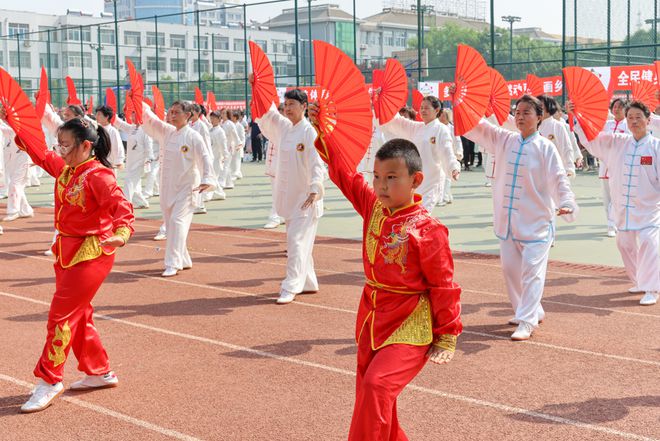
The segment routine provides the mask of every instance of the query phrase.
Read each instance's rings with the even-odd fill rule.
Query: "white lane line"
[[[103,415],[111,417],[141,428],[152,431],[171,438],[186,441],[202,441],[201,439],[170,429],[109,409],[105,407],[82,400],[74,397],[63,395],[59,399]],[[4,374],[0,373],[0,380],[22,387],[26,389],[32,390],[36,385]]]
[[[575,427],[622,437],[628,439],[646,441],[660,441],[633,433],[620,431],[603,426],[596,425],[521,408],[461,395],[444,392],[439,390],[413,384],[409,384],[407,388],[415,391],[477,406],[490,408],[504,412],[528,416]],[[143,324],[122,319],[117,319],[106,315],[94,314],[95,318],[102,319],[153,332],[225,348],[234,351],[244,352],[262,357],[348,376],[355,377],[355,372],[340,368],[287,356],[280,355],[265,351],[208,338]],[[48,306],[50,305],[46,302],[7,293],[0,292],[0,295],[41,305]]]
[[[276,296],[265,296],[248,292],[212,286],[168,278],[147,275],[133,272],[112,270],[112,273],[125,274],[137,277],[150,279],[156,281],[181,285],[229,293],[249,297],[276,299]],[[617,355],[585,350],[569,347],[554,345],[527,340],[523,342],[517,342],[517,344],[525,344],[562,351],[572,352],[576,352],[588,355],[623,361],[660,366],[660,362],[621,356]],[[301,301],[295,301],[293,305],[340,312],[355,315],[356,311],[343,308],[323,305]],[[483,336],[487,336],[491,338],[508,340],[508,338],[495,334],[486,333],[464,330],[462,333]],[[50,258],[31,256],[18,253],[0,251],[0,254],[5,254],[14,255],[52,262]],[[0,292],[0,294],[7,294]]]

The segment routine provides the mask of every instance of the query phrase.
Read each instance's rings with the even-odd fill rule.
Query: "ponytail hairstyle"
[[[76,116],[74,117],[80,118],[84,117],[85,113],[82,107],[78,105],[68,105],[67,107],[69,111],[70,111]]]
[[[90,142],[92,146],[92,153],[101,164],[109,168],[113,168],[108,159],[111,149],[111,143],[107,131],[100,126],[96,128],[84,119],[75,118],[64,123],[59,129],[59,131],[67,131],[71,133],[77,146],[86,141]]]
[[[96,113],[100,113],[104,115],[105,118],[107,118],[108,122],[111,122],[115,114],[115,113],[112,108],[106,105],[98,106],[95,110]]]
[[[431,95],[424,97],[423,101],[427,101],[437,113],[436,117],[439,117],[441,112],[443,108],[442,102],[436,97]]]

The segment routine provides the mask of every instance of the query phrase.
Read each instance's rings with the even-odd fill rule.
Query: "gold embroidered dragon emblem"
[[[410,235],[420,217],[421,216],[414,216],[407,219],[402,223],[393,225],[391,233],[384,239],[384,244],[380,249],[380,253],[383,257],[386,264],[395,264],[399,266],[402,274],[406,272],[406,267],[409,243]]]
[[[55,334],[52,340],[51,347],[52,345],[52,353],[49,349],[48,356],[49,360],[52,361],[55,367],[63,363],[66,359],[66,349],[70,342],[71,338],[71,330],[67,320],[61,328],[58,324],[55,327]],[[55,344],[60,341],[59,345]]]
[[[85,209],[85,184],[87,175],[94,171],[98,167],[94,167],[84,171],[75,181],[71,186],[66,189],[65,196],[65,200],[70,204],[74,206],[79,206],[84,213]]]

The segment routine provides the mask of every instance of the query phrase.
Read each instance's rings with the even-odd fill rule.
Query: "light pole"
[[[521,21],[521,17],[508,15],[510,16],[502,16],[502,21],[509,23],[510,27],[510,37],[509,60],[509,80],[513,79],[512,78],[513,73],[513,60],[512,62],[513,56],[513,23]]]

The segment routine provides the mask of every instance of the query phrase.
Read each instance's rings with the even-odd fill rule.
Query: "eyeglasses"
[[[76,147],[76,145],[68,146],[64,146],[60,144],[56,144],[53,146],[53,150],[60,156],[65,156],[69,153],[70,153],[72,149]]]

